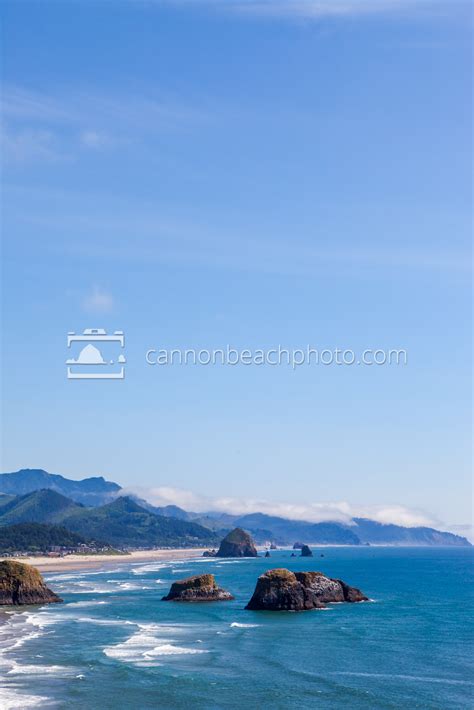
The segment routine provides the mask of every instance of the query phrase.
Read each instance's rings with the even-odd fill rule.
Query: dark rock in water
[[[270,545],[270,550],[276,550],[278,549],[275,543],[272,542]]]
[[[274,611],[291,610],[296,611],[306,609],[315,608],[315,604],[306,602],[304,589],[301,583],[297,579],[294,573],[284,569],[274,569],[265,573],[258,578],[256,588],[253,595],[246,608],[250,610],[270,610]],[[322,603],[316,605],[322,607]]]
[[[41,604],[62,602],[63,600],[48,588],[45,584],[41,574],[36,568],[30,565],[8,560],[0,561],[0,605],[20,605]]]
[[[303,543],[299,542],[295,542],[293,546],[293,550],[302,549],[303,545]]]
[[[323,608],[326,603],[337,602],[355,602],[368,600],[358,589],[351,587],[341,580],[331,579],[319,572],[302,572],[294,573],[284,569],[274,569],[266,572],[258,578],[254,594],[245,609],[258,610],[281,611],[285,610],[300,611],[318,608]]]
[[[297,554],[293,553],[289,556],[292,557],[296,557],[296,555]]]
[[[253,540],[249,534],[240,528],[235,528],[221,542],[218,552],[216,553],[216,557],[256,557],[258,556],[256,548]]]
[[[312,551],[309,547],[308,545],[303,545],[301,549],[301,556],[304,557],[312,557],[313,555]]]
[[[211,557],[215,557],[216,555],[217,554],[215,549],[211,549],[213,550],[207,550],[202,553],[202,557],[207,557],[207,558]]]
[[[325,556],[322,552],[320,555],[320,557],[324,557]]]
[[[269,551],[267,550],[265,553],[264,557],[267,558],[269,558],[271,556]]]
[[[228,592],[218,587],[213,574],[204,574],[190,577],[186,579],[177,581],[172,584],[170,591],[162,600],[167,601],[202,602],[207,601],[226,601],[235,598]]]

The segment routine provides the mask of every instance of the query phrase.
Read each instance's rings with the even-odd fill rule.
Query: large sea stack
[[[26,564],[8,560],[4,560],[0,562],[0,605],[24,605],[41,604],[63,602],[60,598],[46,586],[40,572],[32,566]]]
[[[304,557],[312,557],[313,555],[312,551],[308,545],[303,545],[301,549],[301,556]]]
[[[235,528],[223,539],[216,555],[218,557],[257,557],[258,555],[253,539],[249,534],[240,528]]]
[[[286,569],[276,569],[268,571],[259,577],[254,593],[246,608],[250,610],[289,611],[300,611],[321,608],[327,603],[336,602],[352,602],[367,601],[367,597],[358,590],[339,580],[329,578],[320,572],[300,572],[294,573]]]
[[[225,601],[232,600],[234,597],[227,591],[218,587],[213,574],[205,574],[201,575],[196,575],[173,583],[169,593],[161,600],[168,601],[198,602],[211,601]]]

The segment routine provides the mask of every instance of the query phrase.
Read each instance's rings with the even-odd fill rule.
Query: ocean
[[[472,628],[473,550],[464,548],[335,548],[314,549],[315,558],[290,558],[290,550],[274,551],[270,559],[200,559],[131,564],[118,561],[115,567],[87,572],[45,574],[49,586],[64,598],[65,604],[7,612],[0,627],[0,707],[4,710],[31,708],[78,708],[90,710],[221,708],[241,709],[254,708],[299,709],[319,708],[457,710],[473,707],[473,641]],[[326,609],[299,613],[244,611],[259,574],[277,566],[295,570],[318,570],[360,588],[372,601],[358,604],[333,604]],[[201,572],[213,572],[219,585],[235,594],[235,601],[200,604],[183,604],[160,601],[174,580]]]

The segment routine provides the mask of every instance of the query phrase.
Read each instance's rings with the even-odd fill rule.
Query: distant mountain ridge
[[[413,546],[471,546],[467,538],[428,527],[407,527],[391,524],[384,524],[364,518],[354,518],[351,525],[333,521],[315,523],[302,520],[291,520],[258,512],[244,515],[234,515],[216,512],[200,513],[188,512],[175,505],[157,507],[135,496],[121,496],[122,487],[101,477],[94,477],[75,482],[57,474],[50,474],[41,469],[25,469],[12,473],[0,474],[0,526],[24,522],[60,523],[69,518],[69,529],[84,535],[92,535],[116,545],[141,546],[187,545],[192,538],[196,544],[213,544],[218,536],[223,537],[231,528],[240,527],[250,532],[258,543],[272,541],[280,545],[291,545],[298,540],[308,544],[359,545],[363,544]],[[47,489],[60,497],[44,496]],[[28,495],[38,491],[43,493],[38,497]],[[113,531],[108,536],[108,523]]]
[[[16,472],[0,474],[0,493],[15,495],[22,495],[43,489],[51,489],[77,502],[92,506],[101,505],[113,499],[121,489],[119,485],[113,482],[106,481],[103,477],[92,477],[77,481],[66,478],[58,474],[51,474],[41,469],[23,469]]]

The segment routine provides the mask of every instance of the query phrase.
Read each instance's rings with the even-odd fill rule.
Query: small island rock
[[[22,605],[56,603],[64,601],[48,588],[45,584],[41,574],[36,568],[30,565],[9,560],[0,561],[0,605]]]
[[[227,601],[235,598],[228,592],[218,587],[213,574],[205,574],[201,575],[196,575],[173,583],[169,593],[161,599],[164,601],[176,601],[193,602],[216,601]]]
[[[265,553],[264,557],[267,558],[269,558],[271,556],[269,551],[267,550]]]
[[[206,550],[202,553],[202,557],[210,558],[211,557],[215,557],[216,555],[216,550],[214,549],[210,549],[212,550]]]
[[[353,602],[366,601],[367,597],[359,590],[348,585],[343,581],[329,578],[319,572],[300,572],[294,573],[286,569],[274,569],[266,572],[258,578],[254,593],[246,608],[250,610],[287,611],[300,611],[321,608],[327,603],[336,602]]]
[[[218,552],[216,553],[216,557],[257,557],[258,555],[253,539],[249,534],[240,528],[235,528],[221,542]]]
[[[309,547],[308,545],[303,545],[301,549],[301,556],[304,557],[311,557],[313,556],[313,552],[312,551]]]

